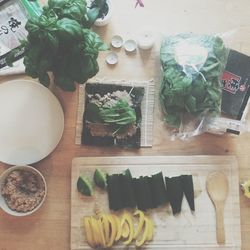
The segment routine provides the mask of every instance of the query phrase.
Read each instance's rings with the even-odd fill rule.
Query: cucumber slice
[[[107,185],[107,177],[106,179],[107,174],[103,171],[101,169],[97,168],[94,173],[94,181],[96,185],[102,189],[105,189]]]
[[[93,192],[93,188],[91,183],[89,179],[85,176],[81,175],[82,176],[79,176],[77,183],[77,190],[84,195],[88,196],[92,196]]]

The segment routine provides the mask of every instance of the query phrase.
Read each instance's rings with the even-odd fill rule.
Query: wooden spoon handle
[[[220,244],[225,244],[225,238],[224,221],[224,204],[222,203],[218,203],[216,206],[216,225],[217,239],[217,243]]]

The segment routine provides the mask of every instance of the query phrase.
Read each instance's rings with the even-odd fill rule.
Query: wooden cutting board
[[[129,168],[133,176],[148,175],[162,171],[164,176],[177,176],[183,174],[194,174],[195,186],[196,191],[201,190],[195,201],[196,211],[193,215],[184,196],[182,207],[182,211],[180,215],[176,216],[172,215],[171,208],[167,205],[159,209],[154,209],[151,214],[155,224],[155,229],[154,240],[145,246],[146,249],[173,249],[177,250],[212,249],[241,249],[239,193],[239,189],[238,168],[236,159],[232,156],[145,156],[141,157],[85,157],[73,159],[72,166],[71,209],[71,250],[91,249],[85,241],[84,234],[84,228],[81,227],[80,218],[86,215],[90,215],[94,213],[95,202],[104,212],[109,212],[107,194],[105,191],[96,191],[94,198],[86,198],[78,192],[76,186],[77,180],[80,174],[84,174],[88,176],[92,179],[95,168],[102,168],[109,173],[119,173],[125,169]],[[225,217],[224,221],[225,225],[225,236],[226,242],[224,246],[219,246],[216,242],[216,230],[215,211],[206,191],[205,183],[207,175],[214,171],[219,171],[223,172],[227,175],[229,183],[229,193],[225,205]],[[113,246],[114,249],[123,249],[122,244]],[[130,249],[134,249],[132,243]]]

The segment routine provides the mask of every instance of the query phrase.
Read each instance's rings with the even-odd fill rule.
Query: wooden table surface
[[[48,187],[48,194],[47,199],[43,207],[31,216],[20,218],[11,217],[0,210],[0,250],[68,250],[70,245],[70,184],[71,162],[74,157],[85,156],[156,155],[237,155],[240,171],[240,180],[250,176],[250,144],[250,134],[244,134],[240,136],[231,136],[227,135],[219,136],[207,134],[185,141],[170,141],[169,135],[160,117],[159,104],[156,100],[155,108],[154,147],[137,150],[132,150],[112,148],[84,147],[74,145],[77,102],[77,93],[65,93],[59,90],[57,94],[62,104],[65,114],[65,128],[63,137],[55,151],[45,159],[33,165],[43,173],[46,179]],[[135,38],[139,31],[148,26],[158,34],[158,41],[154,49],[148,52],[137,51],[137,53],[129,55],[123,49],[118,50],[119,64],[113,67],[108,67],[105,62],[105,53],[101,54],[99,58],[100,71],[96,77],[110,79],[128,79],[139,80],[154,79],[158,88],[160,81],[159,42],[162,35],[188,31],[208,33],[217,33],[222,34],[226,42],[230,47],[250,55],[250,29],[249,0],[174,0],[144,0],[145,8],[135,7],[135,0],[113,0],[115,9],[111,23],[104,28],[94,28],[108,44],[114,34],[121,34],[125,39]],[[242,249],[250,249],[250,201],[241,194],[240,198],[241,214]],[[24,76],[0,77],[0,83],[15,78]],[[0,164],[0,173],[9,166]]]

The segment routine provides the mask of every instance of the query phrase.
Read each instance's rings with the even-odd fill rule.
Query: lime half
[[[84,195],[88,196],[92,196],[93,192],[93,188],[91,183],[89,179],[85,176],[81,175],[78,179],[77,183],[77,187],[78,191]]]
[[[107,174],[103,171],[101,169],[97,168],[95,171],[94,176],[94,181],[97,186],[103,189],[105,189],[107,185],[106,176]]]

